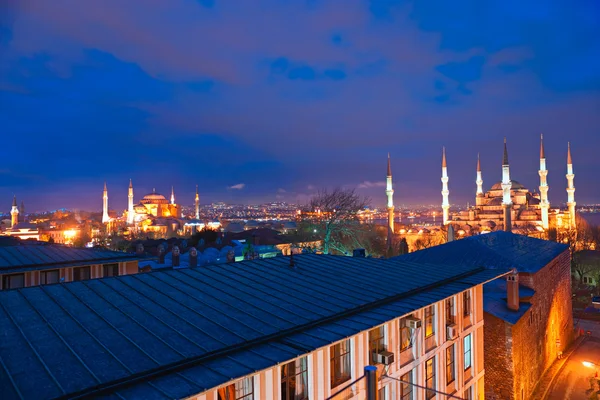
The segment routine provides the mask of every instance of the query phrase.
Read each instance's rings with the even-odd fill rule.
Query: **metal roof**
[[[172,270],[35,287],[0,292],[0,384],[2,399],[41,399],[104,396],[119,398],[180,398],[196,394],[243,376],[264,369],[366,330],[497,277],[506,271],[467,267],[447,267],[398,261],[307,254],[294,257],[294,268],[290,267],[290,257],[279,257],[187,269]]]
[[[520,272],[534,273],[542,268],[567,249],[568,245],[502,231],[496,231],[486,234],[476,235],[400,256],[394,258],[408,261],[461,266],[479,266],[505,268],[515,268]]]
[[[128,259],[139,259],[135,254],[118,252],[93,248],[76,248],[58,245],[26,245],[22,246],[12,246],[0,247],[0,272],[20,270],[42,269],[49,267],[66,266],[73,263],[77,264],[99,262],[112,262],[125,261]]]

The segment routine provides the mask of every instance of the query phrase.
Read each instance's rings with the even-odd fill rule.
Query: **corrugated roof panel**
[[[72,316],[76,316],[77,321],[86,329],[91,332],[96,340],[100,343],[124,365],[133,372],[138,372],[150,369],[156,367],[157,363],[146,354],[136,347],[122,334],[116,330],[83,302],[73,295],[69,290],[65,289],[65,285],[52,285],[45,287],[46,292],[64,309]],[[71,284],[80,284],[80,282],[75,282]],[[105,309],[105,313],[111,311]]]

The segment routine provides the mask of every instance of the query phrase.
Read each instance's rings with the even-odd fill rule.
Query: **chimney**
[[[364,248],[353,249],[353,257],[357,257],[364,258],[366,257],[366,252]]]
[[[190,268],[194,268],[197,267],[198,255],[198,253],[195,247],[191,247],[189,251],[189,266]]]
[[[294,268],[295,267],[294,256],[293,250],[290,254],[289,265],[290,268]]]
[[[172,266],[175,267],[179,267],[180,265],[180,250],[178,246],[173,246],[172,251]]]
[[[165,262],[165,252],[162,246],[159,246],[158,251],[158,264],[164,264]]]
[[[519,305],[520,301],[519,296],[519,276],[517,271],[514,269],[507,277],[506,285],[507,289],[507,304],[508,308],[515,311],[519,311]]]
[[[136,255],[141,256],[144,254],[144,247],[142,243],[138,243],[136,247]]]

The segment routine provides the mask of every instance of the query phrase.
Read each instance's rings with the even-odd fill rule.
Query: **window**
[[[308,366],[307,357],[303,357],[286,364],[281,367],[281,400],[304,400],[308,399]]]
[[[74,281],[78,281],[90,279],[90,268],[91,267],[88,266],[84,267],[77,267],[73,269],[73,279]]]
[[[387,400],[386,394],[387,392],[387,386],[384,386],[378,390],[378,400]]]
[[[377,363],[377,354],[381,352],[386,350],[385,346],[384,335],[384,326],[380,326],[380,327],[373,329],[369,331],[369,352],[372,366]]]
[[[464,395],[463,396],[464,400],[473,400],[473,386],[470,387],[464,391]]]
[[[431,336],[435,334],[435,327],[434,325],[435,309],[433,305],[428,307],[425,310],[425,334],[426,338]]]
[[[455,324],[454,307],[454,299],[453,297],[446,300],[446,323],[447,325],[451,325]]]
[[[14,274],[10,275],[5,275],[2,277],[3,289],[10,289],[23,288],[25,279],[24,280],[25,275],[23,274]]]
[[[412,377],[412,371],[411,371],[400,377],[401,382],[400,385],[400,400],[411,400],[413,399],[412,392],[413,394]]]
[[[453,343],[451,346],[447,347],[446,352],[446,380],[447,384],[452,383],[455,379],[455,346]]]
[[[470,368],[471,366],[472,359],[471,344],[471,334],[470,334],[464,337],[464,369],[466,370]]]
[[[59,270],[49,270],[47,271],[41,271],[40,274],[40,285],[52,284],[57,283],[60,281],[60,275]]]
[[[403,351],[412,347],[413,343],[412,331],[409,327],[407,318],[402,318],[400,321],[400,350]]]
[[[335,388],[342,383],[351,379],[351,344],[349,339],[330,347],[330,370],[331,388]]]
[[[426,367],[426,399],[428,400],[434,398],[436,394],[435,389],[436,389],[435,382],[435,357],[433,357],[426,361],[425,369]]]
[[[239,380],[235,383],[219,389],[217,391],[218,396],[218,400],[254,400],[254,377],[250,377]]]
[[[119,276],[119,268],[118,264],[105,264],[107,265],[103,265],[103,275],[104,277],[108,277]]]
[[[471,295],[470,290],[466,290],[468,291],[463,292],[463,313],[465,317],[469,316],[471,313]]]

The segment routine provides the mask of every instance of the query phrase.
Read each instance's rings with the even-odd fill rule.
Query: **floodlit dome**
[[[140,204],[169,204],[169,201],[161,194],[153,192],[144,196],[140,202],[142,203]]]
[[[522,184],[517,181],[513,180],[512,181],[511,190],[527,189],[522,185]],[[502,182],[498,182],[492,186],[491,189],[492,190],[502,190],[502,185],[501,187]]]

